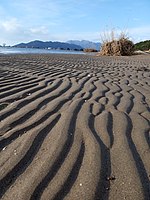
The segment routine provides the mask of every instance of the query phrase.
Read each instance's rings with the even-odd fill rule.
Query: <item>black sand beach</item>
[[[149,183],[150,175],[150,84],[150,55],[123,57],[99,57],[87,55],[57,55],[53,54],[45,55],[0,55],[0,172],[0,197],[4,200],[36,200],[40,199],[45,200],[57,200],[61,199],[74,200],[121,200],[125,199],[130,200],[146,200],[150,199],[150,187]]]

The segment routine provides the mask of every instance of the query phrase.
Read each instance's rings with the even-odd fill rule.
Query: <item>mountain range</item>
[[[13,47],[26,48],[32,48],[49,49],[53,48],[51,49],[56,49],[73,50],[82,50],[86,48],[90,48],[95,49],[99,51],[100,47],[101,44],[99,43],[95,43],[90,41],[84,40],[81,41],[77,40],[70,40],[66,42],[54,42],[50,41],[42,42],[44,41],[34,40],[36,41],[32,41],[27,43],[20,43],[13,46]]]
[[[67,43],[72,44],[78,45],[82,47],[83,49],[88,48],[94,49],[98,51],[100,50],[101,43],[97,42],[95,42],[97,43],[86,40],[80,40],[82,41],[76,40],[71,40],[67,41]]]
[[[45,42],[37,40],[33,41],[32,41],[28,43],[22,43],[14,45],[13,47],[26,48],[34,48],[47,49],[45,48],[50,49],[58,49],[73,50],[82,50],[84,49],[80,46],[75,44],[71,44],[62,42],[55,42],[49,41]]]

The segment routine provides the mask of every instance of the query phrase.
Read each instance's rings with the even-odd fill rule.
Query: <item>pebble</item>
[[[82,183],[78,184],[81,186],[82,186]]]
[[[4,147],[2,150],[4,151],[7,147]]]
[[[14,155],[17,155],[17,152],[16,151],[18,150],[14,150]]]

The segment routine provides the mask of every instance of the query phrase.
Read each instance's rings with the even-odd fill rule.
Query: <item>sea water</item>
[[[78,51],[64,50],[60,50],[48,49],[44,49],[28,48],[23,48],[7,47],[0,47],[0,54],[86,54],[82,51]]]

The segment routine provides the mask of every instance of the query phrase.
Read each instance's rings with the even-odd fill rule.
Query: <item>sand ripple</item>
[[[0,198],[4,200],[36,200],[40,199],[47,200],[59,200],[63,199],[72,200],[97,200],[106,199],[113,200],[120,200],[124,199],[131,200],[146,200],[150,199],[150,117],[150,56],[118,57],[97,57],[82,55],[9,55],[4,56],[0,55],[0,180]]]

